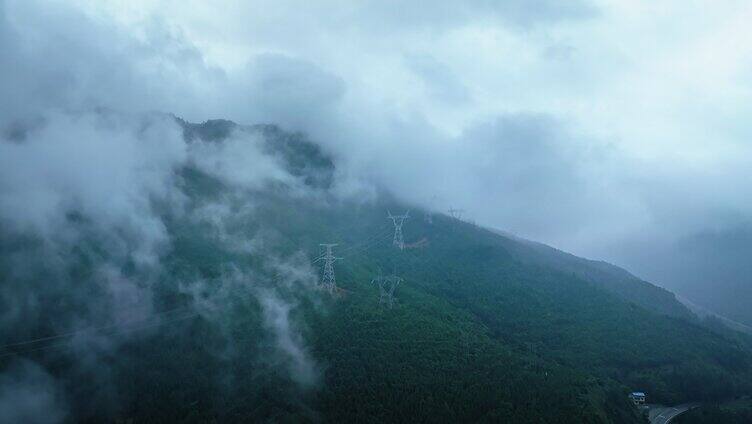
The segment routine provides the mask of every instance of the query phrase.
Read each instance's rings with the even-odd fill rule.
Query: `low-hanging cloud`
[[[0,415],[4,421],[16,423],[43,424],[53,424],[63,422],[67,414],[62,393],[53,377],[38,366],[28,361],[16,361],[0,376]]]
[[[316,383],[318,376],[316,365],[306,348],[301,335],[292,321],[290,310],[292,306],[289,302],[283,300],[271,291],[260,291],[259,297],[264,317],[264,325],[273,332],[278,349],[286,358],[290,374],[294,380],[303,386],[308,387]]]
[[[269,254],[264,245],[263,235],[258,234],[252,243],[254,249],[244,252],[264,261],[263,271],[243,269],[233,265],[226,267],[218,278],[190,280],[181,283],[180,291],[189,295],[198,313],[216,326],[227,342],[223,350],[216,353],[225,359],[237,357],[232,329],[238,316],[233,313],[234,307],[248,308],[258,304],[262,314],[262,323],[272,340],[273,352],[263,351],[264,357],[255,359],[266,365],[285,369],[292,380],[305,389],[316,387],[319,380],[319,366],[310,352],[302,333],[305,325],[295,313],[301,301],[308,300],[320,306],[320,291],[316,290],[318,278],[307,256],[300,251],[289,257],[280,257]],[[231,241],[228,247],[232,249],[235,242]]]
[[[268,154],[263,151],[263,136],[259,134],[250,134],[236,131],[220,143],[195,143],[190,146],[190,161],[199,169],[211,175],[217,176],[224,182],[247,190],[260,189],[265,185],[274,182],[292,186],[296,183],[293,177],[282,166],[280,159]]]
[[[227,312],[240,299],[270,312],[268,331],[283,353],[289,354],[290,378],[308,388],[315,383],[315,360],[309,356],[298,332],[298,320],[290,315],[299,297],[309,297],[317,276],[296,257],[290,262],[269,255],[260,234],[233,232],[254,216],[253,191],[261,191],[270,185],[290,187],[296,195],[305,192],[301,181],[284,170],[279,157],[263,149],[263,136],[249,131],[233,133],[225,141],[186,140],[178,119],[164,114],[128,114],[107,110],[74,112],[42,110],[33,124],[0,139],[0,201],[0,241],[4,254],[0,263],[4,278],[0,332],[12,342],[44,336],[52,353],[70,358],[72,371],[92,376],[93,383],[108,388],[97,392],[98,407],[116,409],[120,395],[111,383],[110,368],[113,362],[129,360],[119,354],[121,346],[153,333],[161,323],[198,316],[216,325],[229,348],[213,353],[221,357],[231,356],[233,315]],[[255,262],[289,271],[281,281],[231,266],[216,282],[187,277],[182,290],[192,301],[175,314],[155,305],[157,283],[167,284],[162,261],[172,250],[173,237],[170,226],[176,221],[209,226],[210,246],[236,256],[251,255]],[[184,190],[187,167],[221,183],[226,188],[208,203],[193,201]],[[37,349],[41,344],[24,342],[3,354],[12,355],[14,350]],[[17,391],[7,386],[5,397],[27,397],[20,384]]]
[[[5,223],[18,232],[30,231],[51,243],[58,241],[71,243],[70,237],[77,237],[68,231],[71,214],[77,213],[100,233],[108,235],[108,251],[122,257],[130,254],[137,263],[153,263],[160,245],[166,242],[165,226],[156,216],[154,202],[179,203],[180,195],[173,190],[176,168],[185,160],[187,153],[179,128],[166,117],[127,117],[117,114],[88,113],[79,115],[61,114],[46,115],[40,127],[28,130],[21,142],[0,142],[0,215]]]
[[[466,2],[455,4],[371,2],[349,5],[260,2],[249,4],[172,6],[169,2],[147,2],[134,8],[113,4],[23,2],[10,0],[0,3],[1,97],[14,100],[0,105],[0,123],[5,138],[16,140],[28,131],[29,142],[4,146],[3,158],[27,161],[29,156],[54,154],[46,134],[47,128],[76,133],[66,114],[101,107],[137,114],[151,109],[172,113],[192,121],[223,117],[243,123],[272,122],[307,133],[337,160],[337,191],[367,197],[383,188],[412,203],[443,210],[451,206],[465,209],[468,218],[584,254],[634,266],[632,270],[678,288],[682,282],[649,272],[663,261],[659,251],[647,261],[635,259],[628,246],[667,245],[697,234],[749,226],[752,205],[738,186],[749,177],[749,125],[741,117],[748,108],[748,49],[729,49],[725,40],[744,40],[749,7],[720,1],[709,23],[699,6],[670,1],[665,8],[681,14],[647,13],[651,2],[550,1]],[[25,175],[23,168],[6,162],[0,211],[15,226],[44,228],[59,202],[57,189],[27,191],[13,203],[12,191],[47,178],[70,188],[96,167],[85,163],[80,172],[50,176]],[[90,213],[100,213],[109,228],[135,227],[149,243],[112,242],[146,263],[162,248],[162,227],[137,195],[94,201],[110,188],[103,186],[84,192],[76,202]],[[254,150],[232,151],[245,142],[239,137],[224,146],[197,145],[195,164],[239,185],[257,181],[257,171],[276,181],[287,181],[272,159],[263,162]],[[164,164],[191,157],[191,148],[172,150],[169,142],[143,147]],[[171,175],[135,182],[149,198],[163,196]],[[112,136],[92,123],[81,135]],[[153,124],[152,131],[172,132],[167,126]],[[131,166],[151,166],[135,156]],[[39,205],[22,215],[23,204]],[[62,145],[77,146],[75,137]],[[125,177],[129,168],[117,162]],[[243,166],[253,160],[259,168]]]

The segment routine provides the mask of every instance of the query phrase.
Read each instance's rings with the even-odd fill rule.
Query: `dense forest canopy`
[[[752,392],[752,342],[745,335],[700,321],[668,292],[607,264],[589,261],[468,223],[439,211],[423,210],[385,191],[364,188],[342,176],[335,160],[304,136],[269,125],[241,126],[227,120],[195,124],[164,115],[125,117],[107,111],[88,116],[94,133],[115,123],[133,148],[148,148],[162,154],[160,161],[141,161],[139,152],[118,152],[116,175],[139,189],[104,205],[98,200],[123,181],[102,181],[101,189],[68,203],[53,232],[28,232],[19,224],[0,229],[0,305],[3,311],[0,391],[42,408],[57,420],[79,423],[131,418],[136,422],[185,421],[437,422],[638,423],[643,419],[626,395],[634,389],[646,391],[652,402],[668,403],[719,401]],[[334,243],[336,291],[321,290],[321,243]],[[397,275],[403,279],[393,292],[393,307],[380,302],[379,287],[372,282],[378,275]],[[65,128],[66,118],[24,129],[17,149],[33,148],[22,139]],[[403,250],[393,244],[394,229],[386,214],[407,212]],[[10,408],[17,422],[33,418],[34,409]],[[119,209],[132,207],[138,220],[120,218]]]

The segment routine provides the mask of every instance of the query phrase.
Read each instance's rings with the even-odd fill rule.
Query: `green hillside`
[[[132,326],[112,325],[92,332],[119,339],[106,348],[75,337],[7,347],[0,355],[0,369],[21,357],[44,364],[63,385],[74,422],[100,422],[107,419],[132,419],[136,422],[204,422],[215,419],[219,422],[503,422],[526,423],[643,423],[626,396],[632,390],[646,390],[652,402],[674,403],[725,399],[752,392],[752,351],[744,338],[707,329],[667,292],[609,265],[577,258],[438,214],[428,223],[415,207],[404,226],[406,249],[400,250],[392,244],[393,229],[386,212],[400,213],[412,207],[383,193],[369,201],[343,200],[330,192],[336,164],[300,134],[288,134],[272,126],[239,127],[228,121],[211,121],[202,125],[183,123],[187,143],[217,142],[239,130],[263,135],[266,153],[275,157],[308,189],[304,195],[282,184],[259,189],[236,188],[190,165],[180,171],[187,212],[177,213],[165,205],[162,210],[171,246],[161,254],[158,275],[143,275],[153,281],[154,316]],[[57,270],[41,259],[32,259],[25,274],[15,273],[11,259],[23,252],[44,252],[40,241],[0,233],[0,281],[5,285],[40,287]],[[3,340],[19,341],[55,334],[61,317],[81,315],[82,301],[61,290],[35,299],[47,308],[48,319],[3,331]],[[80,242],[62,266],[70,288],[93,280],[95,265],[108,258],[107,241],[92,236]],[[338,290],[333,294],[315,288],[311,275],[319,272],[320,243],[339,243],[334,249]],[[405,280],[396,288],[394,308],[379,304],[379,291],[371,280],[394,272]],[[97,349],[108,370],[74,364],[71,354]],[[70,225],[86,230],[91,224],[85,216],[70,215]],[[143,273],[133,264],[125,264],[121,272],[137,279]]]
[[[546,245],[523,239],[500,232],[500,234],[510,239],[503,245],[518,260],[525,263],[546,266],[562,272],[575,274],[582,279],[603,287],[608,291],[654,312],[675,317],[689,319],[693,318],[692,313],[676,299],[674,294],[664,289],[641,280],[623,269],[602,261],[595,261],[582,258],[561,251]]]

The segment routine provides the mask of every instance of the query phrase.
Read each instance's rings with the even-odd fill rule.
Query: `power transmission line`
[[[90,330],[92,334],[112,336],[125,333],[131,331],[137,331],[153,327],[169,324],[194,318],[200,315],[200,312],[191,312],[177,317],[164,320],[148,321],[152,318],[148,318],[143,325],[134,326],[122,328],[122,324],[106,327],[114,330],[102,333],[100,329]],[[23,349],[24,350],[0,352],[0,358],[11,356],[18,356],[25,355],[29,353],[51,349],[70,347],[70,342],[75,338],[72,336],[85,333],[82,331],[72,334],[67,334],[62,336],[65,340],[43,346]],[[36,341],[30,341],[31,344]]]
[[[14,342],[0,346],[0,358],[13,355],[17,356],[28,353],[69,346],[70,341],[78,336],[87,335],[114,335],[154,327],[167,325],[200,316],[202,312],[196,310],[194,305],[185,305],[153,313],[142,319],[116,322],[108,325],[90,327],[59,334]],[[239,299],[248,299],[257,297],[252,293],[240,294]],[[272,278],[276,280],[281,279],[281,274],[277,271]],[[208,308],[218,310],[219,306],[203,305]],[[38,345],[47,342],[54,342],[41,345]]]
[[[382,240],[387,236],[392,236],[392,229],[384,230],[382,229],[381,231],[373,235],[358,243],[349,246],[341,250],[342,253],[349,252],[348,254],[353,254],[351,253],[369,249],[373,244],[378,242]]]
[[[146,321],[176,312],[189,310],[189,307],[185,306],[175,308],[152,314],[144,319],[125,322],[121,322],[99,327],[91,327],[60,334],[21,341],[0,346],[0,349],[4,350],[8,348],[13,348],[26,345],[66,338],[71,338],[82,334],[91,333],[95,333],[104,330],[112,329]]]
[[[122,321],[107,325],[89,327],[58,334],[13,342],[0,346],[0,358],[12,355],[19,355],[31,352],[66,346],[76,336],[88,334],[117,334],[123,332],[138,330],[184,320],[200,315],[200,313],[192,310],[192,306],[187,305],[154,313],[143,319],[131,321]],[[391,230],[387,231],[383,230],[375,234],[360,243],[347,247],[351,254],[361,251],[367,251],[377,243],[385,239],[391,234]],[[336,281],[334,277],[333,262],[328,267],[326,261],[324,267],[326,271],[323,280],[323,286],[332,293],[336,288]],[[180,315],[177,320],[172,318],[154,322],[161,317],[187,311],[187,315]],[[325,252],[313,262],[321,260],[333,255],[329,255]],[[343,258],[332,258],[332,262],[338,260]],[[42,346],[38,344],[52,342]],[[279,278],[280,274],[274,277]],[[337,245],[332,243],[332,247]],[[61,339],[66,339],[59,343]]]

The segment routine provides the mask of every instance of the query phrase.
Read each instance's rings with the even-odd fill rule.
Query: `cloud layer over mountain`
[[[101,214],[104,226],[132,226],[142,232],[144,261],[159,244],[161,229],[151,220],[142,196],[169,197],[169,175],[159,174],[186,155],[167,126],[151,125],[140,142],[126,130],[112,133],[76,114],[96,109],[112,109],[134,114],[150,111],[169,112],[193,121],[224,117],[244,123],[270,122],[307,133],[338,159],[341,174],[389,189],[402,198],[443,211],[452,206],[465,209],[468,218],[582,254],[625,264],[638,274],[681,288],[680,278],[655,269],[673,257],[669,246],[698,234],[719,233],[750,226],[752,202],[741,187],[752,173],[749,116],[752,51],[747,24],[752,8],[742,1],[703,2],[595,1],[472,1],[459,4],[368,2],[345,5],[339,2],[228,2],[224,4],[170,1],[74,2],[6,0],[0,3],[0,120],[6,141],[1,146],[0,214],[15,225],[45,230],[69,201]],[[95,177],[105,168],[121,177],[108,181]],[[64,152],[81,150],[92,155],[63,160]],[[36,143],[18,144],[33,129],[38,127]],[[233,164],[205,164],[226,169]],[[243,174],[225,176],[244,181]],[[235,161],[252,159],[230,155]]]

